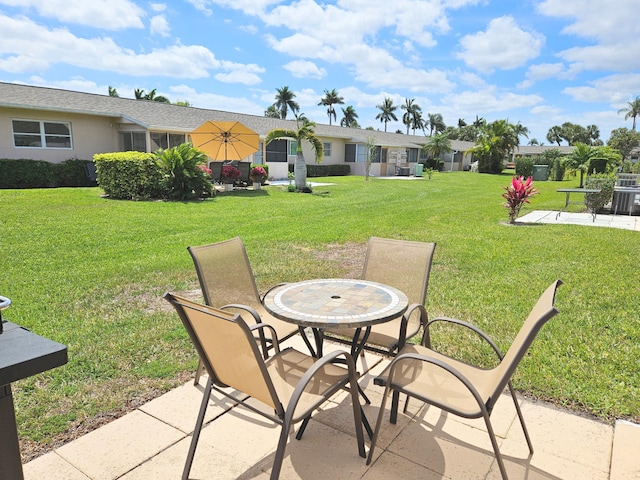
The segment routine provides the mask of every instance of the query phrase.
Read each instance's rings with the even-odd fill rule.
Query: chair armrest
[[[256,310],[249,306],[241,304],[228,304],[221,307],[219,307],[223,310],[229,308],[233,308],[243,310],[249,313],[253,318],[257,325],[263,324],[262,320],[260,316]],[[269,357],[266,339],[264,333],[261,328],[258,333],[260,342],[263,352],[263,356],[266,360]],[[277,336],[274,337],[277,343]]]
[[[274,349],[274,353],[279,353],[280,351],[279,341],[275,329],[271,325],[264,323],[260,322],[253,325],[249,327],[251,331],[259,330],[268,329],[270,334],[272,344]]]
[[[471,323],[448,317],[437,317],[427,322],[425,325],[422,342],[422,345],[428,348],[431,348],[431,340],[429,330],[431,325],[438,322],[445,322],[467,328],[475,333],[489,344],[497,355],[499,360],[502,360],[503,356],[501,352],[493,340],[483,331]]]
[[[314,362],[314,363],[299,380],[290,398],[289,405],[285,413],[285,421],[292,422],[296,406],[307,385],[318,371],[325,365],[329,363],[333,363],[338,356],[345,356],[349,379],[352,383],[357,388],[356,380],[357,376],[355,362],[351,354],[343,350],[339,350],[328,353]],[[302,416],[307,416],[307,411]]]
[[[272,290],[276,288],[287,284],[287,282],[283,282],[276,284],[269,288],[264,294],[260,296],[260,302],[263,303],[264,303],[264,299],[267,294]]]
[[[423,327],[427,326],[428,320],[428,316],[425,306],[420,304],[414,303],[415,304],[410,304],[405,312],[402,316],[401,321],[401,325],[398,337],[398,341],[396,347],[399,351],[405,346],[406,342],[406,334],[409,318],[417,309],[420,314],[420,322]],[[395,349],[393,346],[391,350]]]
[[[486,406],[481,396],[471,381],[455,368],[439,359],[425,355],[414,353],[407,353],[396,356],[389,366],[389,373],[385,383],[383,377],[378,377],[373,381],[377,385],[383,385],[387,388],[393,388],[393,378],[396,370],[402,363],[411,362],[423,362],[432,364],[444,370],[461,382],[465,387],[473,396],[482,411],[486,413]],[[446,405],[433,404],[438,407],[447,409]]]

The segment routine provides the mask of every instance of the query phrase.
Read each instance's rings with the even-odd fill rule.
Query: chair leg
[[[202,361],[203,360],[199,359],[197,368],[195,374],[194,385],[198,386],[200,378],[204,370],[204,366]]]
[[[189,475],[192,465],[197,445],[201,431],[212,388],[212,379],[209,378],[204,392],[202,401],[192,438],[187,457],[183,471],[182,480],[188,480]]]
[[[309,416],[305,417],[301,425],[298,430],[297,434],[296,435],[296,439],[299,440],[301,439],[308,424],[311,418],[310,414]]]
[[[483,415],[488,433],[491,441],[494,452],[501,474],[503,480],[508,480],[508,478],[506,470],[501,453],[498,446],[494,431],[489,418],[488,412],[484,409]]]
[[[378,416],[371,443],[368,456],[366,461],[366,465],[370,465],[373,457],[373,455],[377,441],[383,419],[387,399],[390,390],[389,386],[387,386],[383,395]]]
[[[396,424],[397,420],[397,416],[399,403],[399,392],[394,390],[392,396],[392,403],[390,415],[390,423],[392,424]]]
[[[288,439],[289,432],[291,427],[290,423],[285,419],[282,428],[274,460],[272,467],[272,471],[270,476],[270,480],[278,480],[280,474],[285,451]]]
[[[514,389],[513,389],[511,381],[509,380],[508,385],[515,407],[518,416],[529,448],[531,456],[534,452],[531,440],[527,429],[525,423],[520,407],[518,403]]]

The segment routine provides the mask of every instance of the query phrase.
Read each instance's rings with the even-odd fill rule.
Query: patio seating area
[[[290,435],[280,477],[284,480],[333,478],[354,480],[399,479],[500,479],[501,475],[482,420],[467,420],[446,414],[434,407],[427,407],[413,399],[406,414],[399,412],[397,425],[389,425],[387,413],[371,466],[358,455],[353,428],[353,414],[349,395],[341,390],[313,416],[300,442]],[[180,478],[207,378],[205,374],[196,387],[190,381],[118,419],[78,439],[24,465],[25,479],[105,480],[110,479],[132,480]],[[535,453],[531,457],[511,399],[504,393],[495,406],[492,418],[508,474],[515,479],[631,479],[640,477],[640,459],[634,453],[640,440],[640,426],[621,421],[614,426],[541,402],[518,398],[527,421]],[[194,479],[267,479],[274,459],[280,427],[214,392],[211,397],[190,477]],[[361,385],[373,403],[363,407],[368,418],[375,421],[384,389],[373,385],[373,380],[389,363],[383,357],[367,352],[358,362]],[[302,350],[306,347],[299,336],[286,343]],[[326,352],[343,347],[327,342]]]

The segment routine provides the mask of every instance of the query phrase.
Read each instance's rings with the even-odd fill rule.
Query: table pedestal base
[[[11,389],[10,385],[5,385],[0,387],[0,479],[22,480],[24,479],[19,446],[14,407]]]

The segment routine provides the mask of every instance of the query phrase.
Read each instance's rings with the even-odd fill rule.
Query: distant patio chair
[[[426,324],[428,320],[425,302],[433,256],[436,244],[421,242],[371,237],[368,244],[362,279],[388,285],[398,289],[407,295],[410,305],[403,316],[381,324],[373,325],[365,348],[388,356],[400,350],[408,339],[418,334],[420,327]],[[355,329],[332,329],[325,332],[326,337],[352,344]]]
[[[239,162],[236,166],[240,171],[240,176],[235,180],[235,185],[245,187],[249,185],[250,179],[250,172],[251,162]]]
[[[211,178],[214,183],[218,183],[219,184],[221,183],[222,169],[223,163],[221,162],[215,161],[217,162],[211,162],[209,163],[209,167],[211,170]]]
[[[275,330],[280,341],[284,341],[300,331],[296,325],[279,320],[268,313],[262,304],[246,250],[239,236],[225,241],[202,246],[191,246],[187,248],[193,260],[205,303],[210,306],[227,310],[244,312],[248,311],[253,317],[271,325]],[[198,384],[203,368],[201,360],[196,371],[194,384]],[[261,334],[260,339],[265,357],[268,346],[268,340]]]
[[[390,391],[403,393],[455,415],[465,418],[483,418],[489,435],[503,480],[507,480],[507,474],[492,426],[490,416],[497,401],[507,386],[510,391],[531,455],[533,448],[511,381],[511,377],[541,328],[544,324],[558,313],[554,306],[555,292],[562,281],[556,280],[543,293],[533,308],[506,354],[502,356],[496,344],[483,332],[471,324],[458,320],[444,317],[433,319],[427,324],[421,345],[406,345],[380,375],[374,379],[374,383],[385,388],[367,462],[371,463],[382,422],[387,398]],[[447,322],[452,328],[459,326],[469,329],[488,343],[501,361],[495,368],[485,369],[459,361],[431,349],[430,327],[438,322]],[[392,406],[390,421],[395,424],[397,404]]]
[[[342,351],[333,352],[318,360],[292,348],[281,351],[274,331],[268,324],[256,323],[250,328],[240,315],[202,305],[166,293],[164,298],[172,304],[178,313],[209,375],[181,479],[188,479],[212,389],[280,425],[281,431],[270,476],[271,480],[278,480],[291,426],[307,418],[341,388],[350,391],[359,455],[364,458],[365,452],[361,413],[358,396],[355,362],[349,353]],[[256,329],[267,330],[273,338],[274,355],[266,360],[262,358],[253,337]],[[229,386],[251,397],[240,400],[223,389]],[[233,433],[226,432],[225,436],[219,439],[226,442],[233,441]],[[252,398],[266,405],[270,411],[265,411],[252,402]],[[332,364],[339,356],[346,363],[347,367]]]

